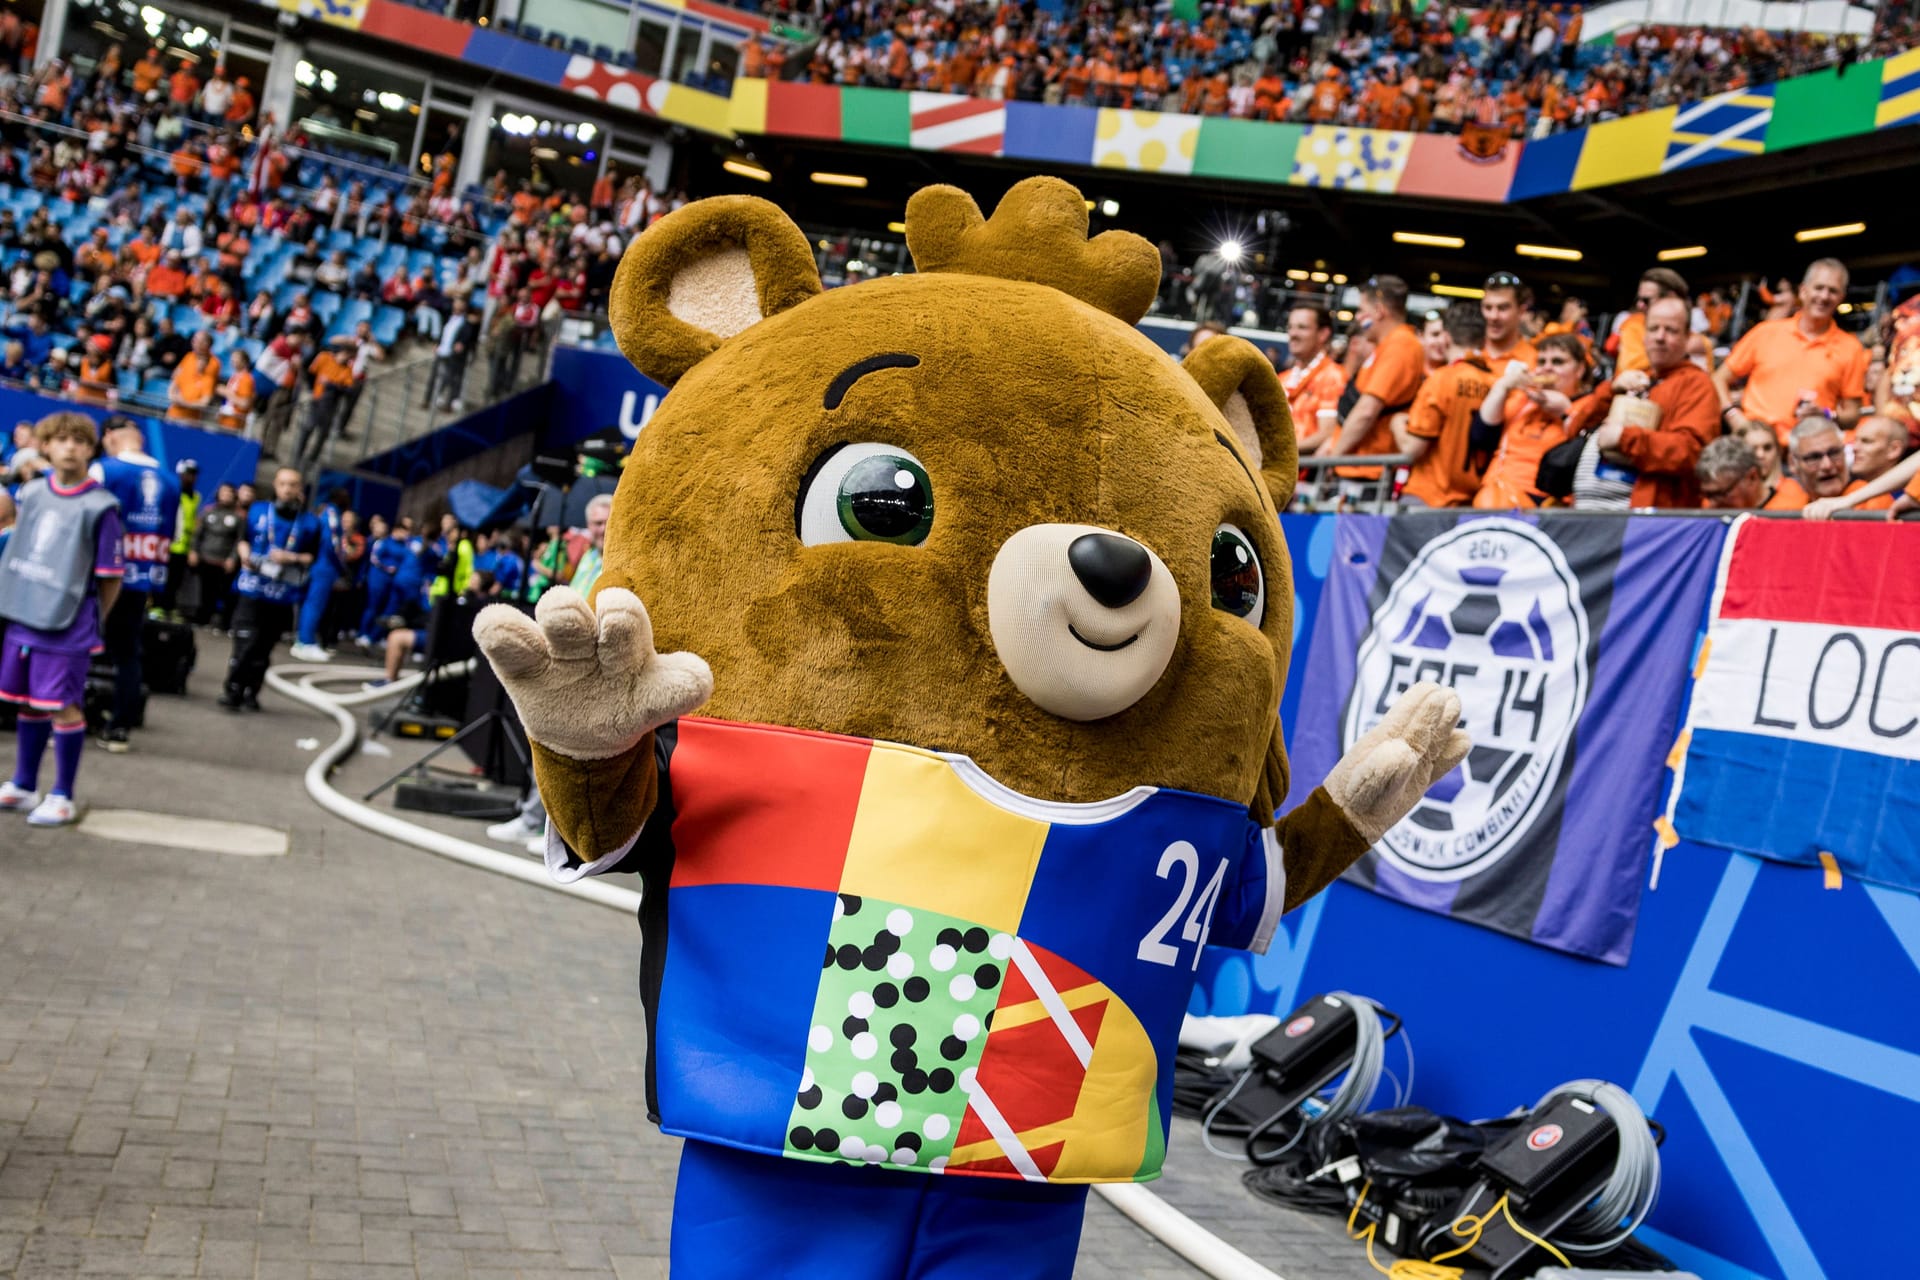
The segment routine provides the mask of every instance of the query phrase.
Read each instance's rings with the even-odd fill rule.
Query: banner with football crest
[[[1710,592],[1724,529],[1719,521],[1552,513],[1526,518],[1435,512],[1395,517],[1340,516],[1308,654],[1291,746],[1296,802],[1413,682],[1429,679],[1458,689],[1474,751],[1348,872],[1348,879],[1402,902],[1595,960],[1624,965],[1630,951],[1667,754],[1679,713],[1690,650]]]

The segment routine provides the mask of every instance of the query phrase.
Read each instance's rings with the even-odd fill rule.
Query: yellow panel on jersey
[[[1050,824],[999,808],[969,787],[946,760],[930,752],[877,742],[870,754],[839,888],[844,892],[933,909],[1003,932],[1016,932]]]

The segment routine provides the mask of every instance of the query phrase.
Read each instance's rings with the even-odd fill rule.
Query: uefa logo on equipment
[[[1427,543],[1393,583],[1357,655],[1355,683],[1344,720],[1344,746],[1351,747],[1411,684],[1427,679],[1457,689],[1474,748],[1463,764],[1436,784],[1409,814],[1374,846],[1389,863],[1416,879],[1440,882],[1463,880],[1494,865],[1523,841],[1559,781],[1567,744],[1589,690],[1588,652],[1589,624],[1576,577],[1557,544],[1529,524],[1506,518],[1466,521]]]

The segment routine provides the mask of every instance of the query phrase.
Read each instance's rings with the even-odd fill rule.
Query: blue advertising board
[[[231,432],[207,429],[139,414],[124,414],[142,427],[149,453],[159,462],[170,467],[189,458],[199,465],[202,492],[210,492],[220,483],[252,483],[259,463],[260,445]],[[81,412],[99,421],[116,410],[103,406],[73,402],[60,398],[8,387],[0,388],[0,420],[10,432],[13,422],[37,420],[51,413],[68,410]]]
[[[1599,963],[1340,881],[1287,917],[1267,956],[1210,951],[1192,1001],[1198,1014],[1285,1013],[1319,992],[1342,989],[1370,996],[1403,1017],[1418,1057],[1414,1102],[1447,1114],[1484,1118],[1531,1105],[1552,1087],[1574,1078],[1601,1077],[1622,1084],[1665,1129],[1662,1197],[1644,1234],[1650,1244],[1709,1280],[1837,1280],[1884,1271],[1888,1238],[1870,1229],[1869,1201],[1913,1186],[1912,1157],[1920,1144],[1920,941],[1920,895],[1684,841],[1655,861],[1651,826],[1633,947],[1625,965]],[[1370,564],[1345,565],[1335,553],[1336,517],[1286,518],[1295,571],[1297,648],[1284,711],[1290,741],[1330,726],[1300,724],[1303,685],[1331,575],[1378,571]],[[1690,642],[1704,621],[1697,607],[1662,618]],[[1638,702],[1622,701],[1612,713],[1626,719],[1644,714]],[[1643,815],[1651,825],[1665,797],[1655,794]]]
[[[562,448],[617,426],[628,442],[634,440],[667,393],[667,388],[638,372],[620,352],[583,347],[556,346],[550,371],[554,393],[541,442],[545,448]]]

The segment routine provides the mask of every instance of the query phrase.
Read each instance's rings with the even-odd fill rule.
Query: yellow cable
[[[1563,1266],[1572,1269],[1573,1265],[1562,1252],[1545,1239],[1524,1227],[1514,1216],[1510,1206],[1510,1197],[1504,1194],[1482,1215],[1464,1215],[1448,1226],[1450,1233],[1465,1240],[1463,1244],[1451,1250],[1435,1255],[1433,1262],[1440,1262],[1471,1250],[1478,1241],[1486,1223],[1497,1213],[1501,1214],[1516,1233],[1529,1242],[1545,1250]]]
[[[1370,1221],[1362,1231],[1355,1232],[1354,1225],[1361,1206],[1370,1190],[1371,1184],[1369,1179],[1363,1186],[1346,1222],[1349,1238],[1363,1241],[1368,1262],[1376,1272],[1393,1280],[1458,1280],[1465,1274],[1462,1268],[1438,1266],[1418,1259],[1396,1259],[1391,1267],[1381,1265],[1375,1256],[1373,1246],[1378,1226]]]
[[[1510,1197],[1504,1193],[1483,1215],[1463,1215],[1449,1226],[1450,1233],[1463,1239],[1464,1243],[1429,1260],[1399,1258],[1390,1267],[1384,1266],[1375,1258],[1373,1246],[1378,1224],[1369,1222],[1363,1230],[1355,1231],[1355,1222],[1371,1187],[1371,1179],[1365,1182],[1350,1211],[1346,1226],[1348,1237],[1363,1242],[1368,1262],[1375,1271],[1391,1280],[1458,1280],[1466,1274],[1464,1268],[1444,1265],[1445,1260],[1470,1251],[1477,1243],[1486,1224],[1498,1212],[1519,1236],[1547,1252],[1563,1266],[1572,1269],[1573,1265],[1565,1254],[1544,1238],[1530,1231],[1515,1218],[1510,1206]]]

